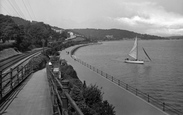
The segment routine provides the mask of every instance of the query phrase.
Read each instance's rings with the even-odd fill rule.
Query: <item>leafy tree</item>
[[[83,95],[85,99],[86,104],[90,106],[92,106],[94,104],[102,101],[102,95],[103,95],[100,89],[98,89],[98,86],[94,85],[90,85],[92,86],[88,86],[88,87],[84,89]]]
[[[17,36],[16,35],[16,30],[17,26],[9,16],[0,15],[0,40],[1,38],[3,42],[8,41],[6,40],[15,39],[13,37]]]

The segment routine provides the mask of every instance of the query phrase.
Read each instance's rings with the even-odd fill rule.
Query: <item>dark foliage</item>
[[[99,89],[97,85],[93,85],[87,86],[81,82],[77,76],[76,72],[70,64],[69,66],[65,60],[61,60],[60,63],[61,63],[60,70],[62,74],[63,78],[64,79],[68,79],[70,83],[70,90],[71,88],[70,94],[72,98],[73,99],[84,114],[85,115],[115,115],[115,113],[113,105],[109,104],[108,101],[104,100],[103,102],[103,94],[100,87]],[[78,115],[72,106],[69,106],[69,115]]]
[[[99,86],[93,85],[86,87],[83,92],[83,96],[84,96],[86,104],[90,106],[91,107],[95,104],[102,101],[102,95],[103,95],[101,91],[102,90],[97,87]]]
[[[40,70],[46,67],[46,63],[48,62],[49,58],[45,55],[42,54],[38,56],[31,59],[29,62],[30,63],[33,65],[33,70],[36,71]]]
[[[108,103],[108,101],[104,100],[104,102],[102,98],[103,93],[100,91],[102,90],[97,87],[99,86],[93,85],[89,86],[85,88],[81,88],[80,86],[80,88],[77,86],[75,84],[71,90],[71,94],[70,92],[72,98],[77,104],[84,114],[85,115],[115,115],[114,106]],[[70,113],[75,113],[74,109],[70,106],[69,109],[72,112]]]
[[[67,65],[66,63],[64,64],[62,64],[61,68],[60,66],[61,72],[61,73],[64,79],[69,79],[73,78],[74,79],[78,79],[77,73],[76,72],[71,65]],[[62,62],[61,61],[61,63],[62,63]],[[63,63],[64,63],[64,62],[63,61]]]
[[[63,31],[62,33],[59,33],[54,30],[53,30],[51,26],[42,22],[34,22],[36,21],[31,22],[20,18],[18,17],[5,16],[1,14],[0,15],[0,40],[4,41],[2,42],[4,43],[9,40],[16,40],[15,48],[16,46],[17,48],[17,49],[23,52],[34,48],[40,47],[47,46],[48,42],[55,41],[55,42],[59,40],[59,41],[63,42],[68,35],[67,31]]]

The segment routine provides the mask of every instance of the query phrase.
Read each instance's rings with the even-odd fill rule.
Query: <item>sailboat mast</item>
[[[137,61],[138,59],[138,38],[136,36],[137,42],[137,46],[136,51],[137,49]]]

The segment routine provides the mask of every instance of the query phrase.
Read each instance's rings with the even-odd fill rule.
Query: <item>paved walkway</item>
[[[6,110],[3,115],[52,115],[52,106],[51,99],[49,91],[49,87],[46,74],[46,69],[43,69],[33,74],[27,83],[10,105]]]
[[[103,77],[87,68],[76,61],[73,60],[70,56],[66,54],[66,51],[69,51],[73,48],[69,48],[61,52],[61,58],[62,58],[66,59],[68,63],[72,65],[75,70],[76,70],[77,74],[81,81],[83,81],[85,80],[87,85],[91,84],[95,84],[100,87],[102,87],[102,92],[104,92],[104,96],[103,94],[104,99],[109,101],[109,103],[113,104],[115,107],[116,115],[165,115],[167,114],[160,110],[136,96],[122,88],[119,87],[110,81],[109,81]]]

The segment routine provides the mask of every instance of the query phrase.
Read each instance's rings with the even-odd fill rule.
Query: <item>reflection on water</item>
[[[143,46],[150,57],[153,61],[149,61],[145,56],[142,50],[141,51],[139,47],[139,58],[146,61],[144,65],[134,64],[130,64],[124,63],[124,59],[128,56],[128,53],[133,45],[133,41],[123,41],[105,42],[101,45],[90,46],[83,48],[79,49],[76,53],[77,57],[98,68],[102,70],[131,85],[165,102],[176,106],[176,109],[183,110],[183,70],[182,72],[183,66],[183,40],[161,40],[145,41],[141,40],[143,41],[139,41],[139,46]]]

